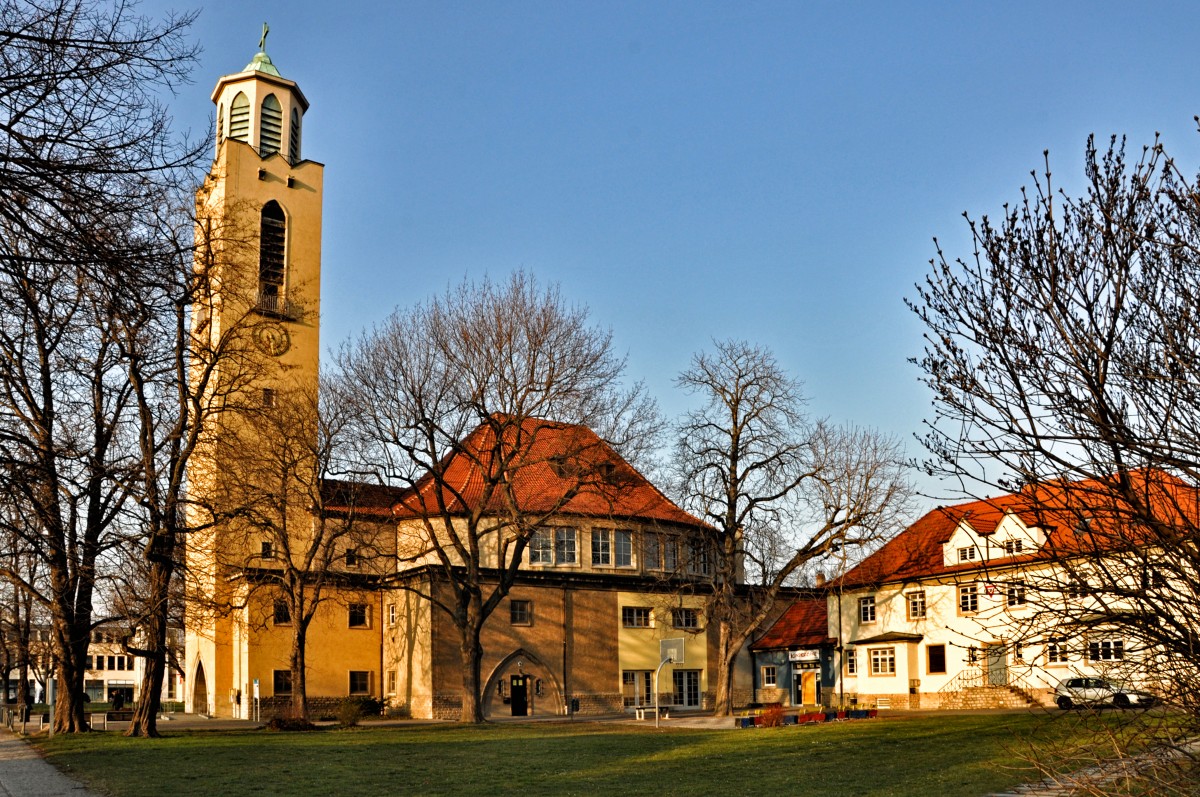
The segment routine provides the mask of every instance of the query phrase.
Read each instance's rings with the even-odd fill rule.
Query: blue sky
[[[414,303],[463,279],[526,269],[588,307],[628,354],[630,378],[643,380],[669,415],[688,405],[671,380],[713,338],[739,337],[768,346],[806,385],[814,415],[881,429],[902,438],[912,455],[930,400],[908,359],[921,351],[921,329],[902,303],[926,272],[936,235],[952,253],[969,253],[961,212],[994,213],[1018,195],[1048,148],[1059,186],[1078,186],[1086,136],[1125,134],[1136,151],[1158,131],[1186,172],[1195,170],[1200,89],[1195,55],[1200,5],[1104,3],[510,2],[235,2],[207,2],[192,33],[204,50],[193,82],[170,100],[179,127],[202,136],[211,122],[210,92],[219,75],[240,71],[256,51],[262,21],[270,22],[267,50],[283,75],[297,81],[312,104],[305,121],[304,156],[326,163],[323,262],[323,344],[327,350],[396,307]],[[151,16],[188,5],[149,0],[140,9]]]

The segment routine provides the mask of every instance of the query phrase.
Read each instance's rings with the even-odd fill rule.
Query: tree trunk
[[[718,621],[718,641],[716,683],[714,712],[716,716],[731,716],[733,712],[733,681],[737,654],[741,645],[735,643],[735,636],[731,621],[726,618]]]
[[[484,722],[481,697],[481,666],[483,650],[480,640],[482,621],[477,601],[473,601],[468,611],[467,621],[461,629],[462,635],[461,647],[462,675],[462,705],[460,721],[468,723],[480,723]]]
[[[309,715],[307,701],[306,674],[306,645],[307,625],[299,617],[299,611],[292,616],[296,617],[295,621],[290,658],[290,663],[292,683],[291,708],[292,718],[307,720]]]
[[[149,609],[144,642],[145,669],[142,681],[139,700],[126,736],[158,737],[157,718],[161,705],[161,692],[167,666],[167,658],[170,584],[174,571],[173,532],[163,530],[147,544],[147,557],[150,561],[147,605]]]

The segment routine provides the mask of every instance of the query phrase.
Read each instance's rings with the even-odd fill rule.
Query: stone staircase
[[[1023,708],[1042,705],[1040,701],[1025,689],[1014,685],[988,686],[970,686],[959,690],[942,693],[939,709],[978,709]]]

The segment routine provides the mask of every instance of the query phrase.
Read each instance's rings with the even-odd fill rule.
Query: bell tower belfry
[[[223,716],[244,716],[252,685],[258,686],[251,670],[255,654],[246,646],[246,621],[219,608],[238,604],[238,584],[278,564],[270,545],[224,520],[218,508],[234,481],[247,479],[231,462],[230,451],[255,433],[255,413],[271,412],[278,395],[291,390],[316,396],[319,368],[319,322],[323,165],[302,157],[302,126],[309,104],[296,83],[283,77],[265,51],[266,27],[258,51],[242,71],[219,78],[211,96],[216,108],[215,154],[211,168],[196,196],[196,268],[199,290],[192,311],[193,340],[192,377],[195,384],[199,369],[209,369],[202,390],[210,404],[223,408],[203,426],[202,439],[189,464],[188,486],[194,530],[186,543],[189,575],[185,637],[186,707],[189,712]]]

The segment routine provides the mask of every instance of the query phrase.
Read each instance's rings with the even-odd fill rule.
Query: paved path
[[[81,784],[67,777],[49,763],[27,742],[6,728],[0,727],[0,797],[96,797],[95,793],[88,790]]]

